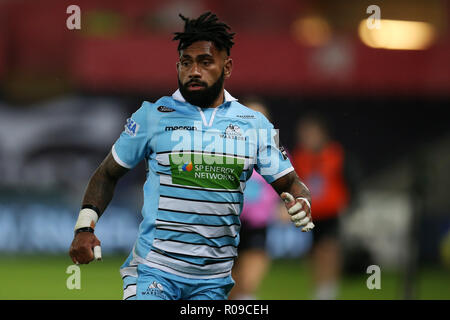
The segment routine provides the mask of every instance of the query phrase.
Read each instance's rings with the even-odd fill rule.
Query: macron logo
[[[165,131],[169,131],[182,130],[194,131],[197,130],[197,127],[193,126],[166,126],[165,129]]]

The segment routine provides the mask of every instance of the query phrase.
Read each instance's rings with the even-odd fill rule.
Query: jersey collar
[[[182,95],[179,89],[177,89],[172,95],[172,97],[173,99],[181,102],[186,103],[186,101]],[[224,98],[225,102],[237,101],[239,99],[234,98],[228,91],[224,89]]]

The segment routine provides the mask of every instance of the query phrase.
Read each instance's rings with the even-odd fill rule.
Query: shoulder
[[[234,100],[231,104],[230,111],[229,115],[234,117],[242,121],[246,121],[253,124],[257,127],[264,128],[270,125],[270,123],[263,114],[257,111],[253,110],[246,106]]]
[[[141,108],[145,108],[147,111],[152,112],[169,113],[175,111],[173,107],[174,104],[175,106],[175,101],[170,97],[165,96],[160,98],[154,102],[147,101],[143,101]]]
[[[242,104],[237,101],[232,101],[234,102],[231,102],[230,114],[236,116],[237,118],[244,119],[254,119],[258,116],[259,112],[257,112],[249,108]]]
[[[169,97],[163,97],[155,102],[151,102],[146,100],[143,101],[138,109],[133,113],[131,117],[127,119],[127,123],[126,127],[135,128],[136,132],[140,127],[142,131],[143,130],[151,130],[151,128],[156,128],[161,118],[165,115],[171,114],[171,112],[175,111],[168,102],[170,102]]]
[[[173,98],[165,96],[154,102],[152,102],[145,100],[142,103],[140,107],[136,112],[136,113],[143,114],[152,114],[152,116],[163,115],[169,114],[175,111],[176,109],[176,102]]]
[[[141,104],[139,108],[133,113],[134,116],[139,115],[143,115],[151,111],[151,109],[153,105],[151,102],[147,101],[144,100]]]

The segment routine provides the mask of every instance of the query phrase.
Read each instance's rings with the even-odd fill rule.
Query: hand
[[[286,207],[285,203],[280,201],[278,209],[278,217],[277,215],[278,221],[279,221],[284,224],[290,224],[291,222],[290,216]]]
[[[97,237],[93,233],[89,232],[81,232],[76,234],[69,250],[69,254],[72,260],[76,264],[87,264],[93,260],[101,260],[101,255],[100,242]]]
[[[288,210],[288,212],[291,217],[291,221],[294,222],[295,226],[298,227],[304,226],[302,229],[303,232],[307,232],[311,231],[314,227],[311,216],[311,210],[309,202],[306,198],[299,198],[295,199],[290,193],[284,192],[281,195],[282,200],[285,202],[285,205]]]

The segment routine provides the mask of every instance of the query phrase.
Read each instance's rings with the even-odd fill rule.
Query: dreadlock
[[[185,23],[184,32],[174,32],[175,37],[173,39],[174,41],[179,40],[178,51],[184,50],[196,41],[212,41],[219,50],[226,49],[228,55],[230,54],[230,50],[234,43],[232,40],[235,34],[227,31],[231,29],[227,24],[218,21],[218,17],[210,12],[206,12],[196,19],[189,19],[180,14],[179,15]]]

